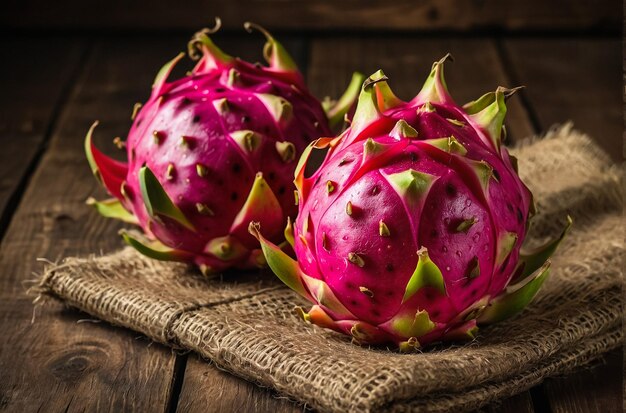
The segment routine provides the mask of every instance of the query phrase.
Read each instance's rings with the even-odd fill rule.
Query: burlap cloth
[[[110,255],[68,259],[46,269],[41,281],[40,292],[55,297],[98,318],[141,332],[153,340],[178,348],[192,350],[234,374],[268,387],[321,411],[423,411],[436,412],[469,410],[525,390],[541,382],[545,377],[565,373],[622,344],[622,307],[621,278],[623,238],[621,171],[589,139],[567,126],[554,129],[541,139],[529,139],[512,150],[520,161],[520,174],[536,196],[540,213],[535,219],[529,237],[531,243],[540,243],[559,232],[568,213],[574,217],[574,226],[553,260],[552,274],[537,298],[520,316],[482,330],[476,340],[465,345],[441,345],[416,354],[402,354],[384,349],[372,349],[351,344],[348,338],[304,323],[292,311],[295,305],[306,305],[293,292],[279,284],[268,273],[228,274],[221,278],[208,280],[181,264],[165,263],[144,258],[128,248]]]

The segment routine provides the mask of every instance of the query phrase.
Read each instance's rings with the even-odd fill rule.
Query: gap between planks
[[[1,243],[27,187],[32,177],[39,165],[58,122],[59,118],[69,99],[70,95],[77,80],[81,75],[83,70],[93,43],[92,41],[88,40],[71,46],[77,48],[76,56],[71,56],[67,61],[71,68],[59,91],[58,95],[53,104],[38,142],[30,158],[26,160],[26,165],[22,173],[14,178],[17,182],[3,201],[5,206],[0,213],[0,243]],[[3,156],[11,156],[10,151],[6,151]],[[37,99],[34,95],[32,99]]]
[[[0,399],[7,410],[28,411],[43,406],[50,410],[61,410],[69,405],[76,410],[98,410],[104,405],[120,411],[153,409],[165,410],[171,379],[167,374],[173,367],[175,359],[165,347],[138,345],[132,339],[137,333],[113,327],[105,323],[74,325],[84,314],[65,310],[59,302],[39,311],[35,325],[31,326],[32,300],[24,291],[22,282],[41,266],[35,263],[35,257],[52,257],[85,254],[101,249],[108,250],[122,246],[116,234],[119,225],[106,221],[84,206],[84,201],[98,187],[85,162],[82,143],[86,130],[95,116],[100,115],[107,123],[99,132],[100,137],[113,130],[127,128],[132,102],[127,102],[130,96],[143,96],[154,78],[144,74],[146,68],[162,62],[163,49],[169,50],[168,40],[155,41],[136,37],[125,42],[105,41],[96,44],[76,82],[52,132],[49,144],[34,172],[0,246],[0,308],[0,320],[5,333],[0,338],[0,371],[12,372],[0,381]]]

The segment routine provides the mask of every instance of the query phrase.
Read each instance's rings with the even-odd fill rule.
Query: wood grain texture
[[[497,403],[492,406],[490,406],[485,410],[491,413],[534,413],[535,411],[530,393],[531,392],[526,391]],[[539,411],[536,413],[540,413]]]
[[[219,369],[213,364],[201,359],[197,355],[193,355],[188,358],[184,381],[178,405],[177,412],[182,413],[193,413],[198,412],[215,413],[232,411],[238,412],[261,413],[265,412],[282,413],[294,413],[303,411],[303,407],[285,398],[281,398],[270,390],[259,387],[252,383],[239,378]]]
[[[31,301],[26,299],[14,300],[0,298],[0,323],[3,329],[3,335],[0,339],[0,411],[13,412],[107,411],[116,412],[165,410],[169,397],[171,367],[174,357],[168,349],[158,345],[152,345],[132,331],[116,328],[104,323],[84,322],[89,316],[56,304],[37,311],[34,323],[30,322],[33,310]]]
[[[3,92],[0,96],[0,140],[18,140],[35,135],[42,135],[49,126],[51,115],[59,100],[72,74],[76,69],[80,55],[86,46],[84,41],[71,37],[53,36],[48,38],[49,44],[34,53],[32,47],[39,38],[32,36],[8,36],[0,40],[0,46],[4,54],[11,57],[11,63],[0,65],[0,86]]]
[[[76,324],[77,319],[86,317],[73,311],[65,311],[62,305],[54,303],[44,309],[39,308],[33,324],[32,296],[26,295],[25,288],[42,268],[36,257],[56,258],[118,249],[122,244],[116,234],[119,225],[102,218],[84,205],[84,200],[91,195],[102,197],[103,193],[90,173],[83,154],[83,138],[94,117],[99,116],[104,128],[96,132],[100,147],[111,148],[110,138],[128,129],[131,106],[134,100],[145,95],[149,89],[154,71],[173,47],[169,42],[151,42],[146,38],[137,40],[109,41],[97,45],[63,110],[47,151],[35,173],[0,247],[0,322],[3,333],[0,337],[0,406],[7,411],[164,411],[168,403],[175,357],[168,348],[157,345],[149,346],[147,341],[136,342],[134,333],[102,324]],[[103,143],[106,135],[108,146]]]
[[[620,31],[620,3],[616,0],[601,1],[587,0],[510,0],[505,4],[497,0],[458,1],[452,0],[399,0],[393,1],[377,0],[364,2],[357,0],[265,0],[193,0],[182,2],[171,0],[129,2],[121,0],[113,0],[106,2],[82,2],[78,0],[61,0],[51,7],[44,0],[10,0],[5,2],[4,11],[0,18],[0,24],[5,27],[36,28],[127,29],[182,29],[191,30],[210,23],[215,15],[223,18],[226,27],[240,30],[242,22],[250,20],[274,29],[303,30],[402,30],[406,31],[487,29],[524,30],[592,29]]]
[[[58,114],[56,109],[63,100],[77,70],[86,46],[85,42],[74,38],[54,36],[49,37],[49,44],[34,54],[32,48],[38,38],[30,37],[9,37],[0,40],[0,48],[5,56],[11,56],[11,62],[0,66],[0,109],[0,142],[2,146],[0,153],[0,211],[3,218],[0,227],[3,231],[7,224],[19,191],[42,150],[50,128]],[[12,204],[7,212],[8,204]]]
[[[548,379],[544,385],[545,393],[553,413],[615,413],[622,412],[622,372],[623,350],[619,349],[607,355],[604,362],[588,369],[565,377]]]
[[[555,123],[562,123],[572,119],[576,128],[594,137],[604,149],[612,155],[615,160],[622,159],[622,137],[623,125],[622,102],[622,81],[620,69],[621,47],[618,39],[607,38],[591,39],[573,37],[571,38],[547,39],[541,38],[507,40],[503,45],[510,62],[509,68],[515,80],[527,86],[524,90],[540,128],[544,130]]]

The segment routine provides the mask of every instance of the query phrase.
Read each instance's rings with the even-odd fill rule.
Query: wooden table
[[[90,196],[104,196],[89,171],[83,152],[83,136],[95,118],[102,122],[95,136],[99,147],[112,149],[111,138],[128,132],[132,104],[147,98],[152,78],[162,63],[185,48],[187,36],[177,35],[52,36],[30,35],[5,35],[0,42],[4,57],[0,78],[0,212],[0,412],[66,411],[295,412],[303,407],[228,374],[192,354],[177,354],[130,331],[91,320],[89,316],[55,303],[33,312],[32,297],[26,291],[42,268],[39,257],[55,260],[67,256],[119,249],[122,245],[117,233],[120,225],[100,217],[83,203]],[[433,61],[450,51],[457,60],[445,68],[451,92],[459,102],[465,102],[499,86],[527,85],[526,91],[510,100],[507,127],[512,140],[545,130],[553,124],[573,120],[577,128],[590,134],[617,160],[621,159],[622,108],[621,103],[620,38],[605,36],[536,36],[490,37],[450,35],[310,35],[282,37],[303,70],[315,94],[337,96],[348,81],[352,69],[370,73],[382,66],[400,97],[409,98],[418,91]],[[622,405],[622,351],[616,351],[605,357],[605,364],[565,377],[548,379],[545,383],[486,410],[504,412],[619,412]],[[228,52],[259,61],[262,39],[257,35],[219,34],[213,38]]]

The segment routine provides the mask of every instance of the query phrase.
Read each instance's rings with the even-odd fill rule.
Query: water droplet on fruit
[[[448,249],[445,245],[444,247],[443,245],[442,250],[444,253],[448,252]]]
[[[450,266],[446,266],[445,270],[446,268],[446,271],[450,271],[451,269],[451,267]]]
[[[457,256],[459,257],[463,256],[462,255],[461,251],[457,250],[456,253]]]

